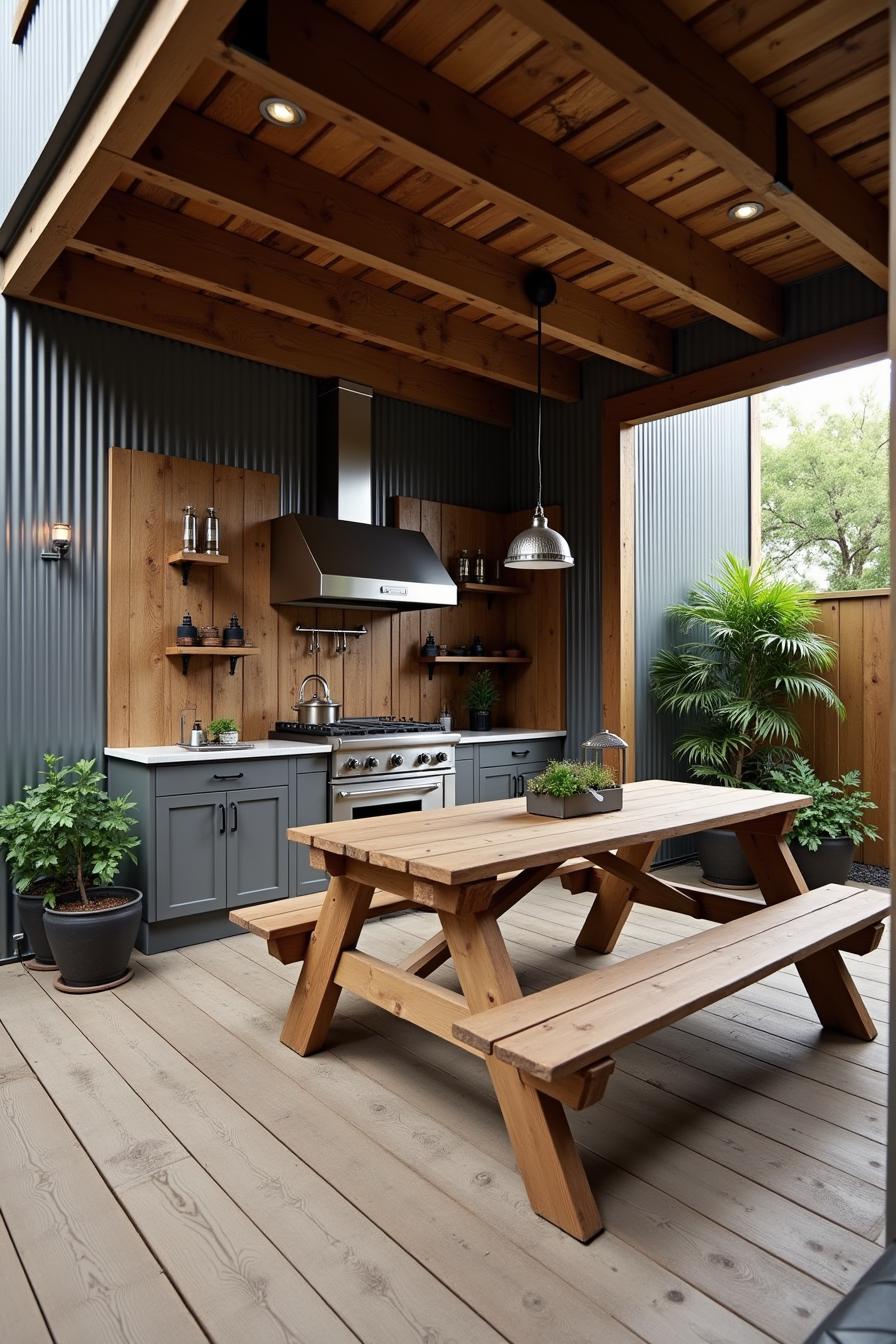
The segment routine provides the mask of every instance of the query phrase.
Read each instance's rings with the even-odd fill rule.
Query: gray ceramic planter
[[[45,930],[43,899],[41,895],[16,893],[17,906],[22,929],[25,934],[33,960],[37,967],[48,970],[55,969],[56,965]]]
[[[854,857],[855,847],[852,841],[846,837],[822,839],[817,851],[810,851],[794,840],[791,844],[791,852],[810,890],[831,883],[842,885],[847,881]]]
[[[748,888],[757,886],[755,877],[746,859],[735,831],[723,828],[711,828],[695,835],[695,845],[704,880],[708,883],[726,888]]]
[[[596,797],[592,792],[584,793],[565,798],[558,798],[545,794],[527,793],[527,809],[529,813],[560,819],[591,815],[620,810],[623,804],[623,791],[621,786],[599,790]]]
[[[142,893],[135,888],[117,887],[88,888],[88,895],[102,896],[111,895],[128,897],[127,903],[107,909],[81,910],[75,902],[67,902],[66,910],[45,910],[44,926],[59,972],[60,987],[84,991],[104,988],[121,981],[128,971],[129,963],[142,917]]]

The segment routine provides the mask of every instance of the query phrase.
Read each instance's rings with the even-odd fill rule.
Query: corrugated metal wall
[[[34,779],[43,752],[51,749],[70,757],[102,753],[105,723],[106,457],[110,444],[280,473],[283,509],[314,509],[315,495],[316,380],[39,306],[0,300],[0,359],[2,363],[0,509],[5,524],[0,565],[0,804],[19,795],[23,784]],[[474,505],[481,503],[481,480],[494,503],[504,432],[444,414],[385,401],[376,404],[375,433],[375,495],[381,504],[395,490]],[[71,558],[56,565],[39,560],[50,522],[70,521],[75,529]],[[7,948],[9,909],[0,895],[0,957]],[[455,473],[451,460],[465,465]]]
[[[42,179],[63,142],[87,107],[105,70],[125,42],[145,4],[145,0],[41,0],[31,18],[22,43],[17,46],[8,41],[19,0],[0,0],[0,103],[4,115],[0,116],[0,239],[5,248],[9,230],[2,225],[22,190]]]
[[[749,560],[750,518],[750,402],[747,398],[678,415],[638,427],[635,433],[636,485],[635,565],[636,679],[636,774],[638,778],[687,778],[687,770],[674,760],[672,747],[682,728],[681,721],[657,712],[649,686],[649,667],[657,651],[680,639],[680,633],[665,613],[669,605],[685,598],[695,582],[707,577],[727,550]],[[662,859],[693,853],[693,843],[686,838],[663,848]]]

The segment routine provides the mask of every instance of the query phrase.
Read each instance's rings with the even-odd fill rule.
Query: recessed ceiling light
[[[728,218],[735,222],[746,222],[757,218],[765,212],[765,205],[758,201],[742,201],[728,208]]]
[[[273,124],[281,126],[301,126],[306,120],[306,114],[297,104],[287,99],[276,97],[265,97],[258,106],[263,117]]]

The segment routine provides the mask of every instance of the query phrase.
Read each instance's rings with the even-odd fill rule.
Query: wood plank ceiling
[[[101,200],[87,200],[64,251],[28,293],[34,298],[316,374],[355,376],[382,391],[503,423],[509,418],[509,388],[534,386],[533,314],[521,287],[528,268],[547,265],[559,280],[558,302],[546,311],[545,392],[568,401],[579,395],[579,361],[595,352],[659,374],[672,369],[671,329],[711,312],[762,338],[780,331],[780,285],[848,261],[885,287],[888,142],[887,6],[885,0],[665,0],[504,0],[403,0],[267,0],[195,55],[192,75],[139,149],[116,156],[114,184]],[[260,117],[259,100],[269,93],[294,99],[308,114],[302,127],[275,127]],[[763,201],[765,213],[748,223],[731,222],[727,209],[745,198]]]

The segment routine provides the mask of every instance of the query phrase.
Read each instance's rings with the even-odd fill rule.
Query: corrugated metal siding
[[[433,499],[448,503],[498,510],[507,507],[506,457],[508,442],[508,431],[452,414],[378,395],[373,401],[373,439],[374,517],[377,522],[388,523],[388,500],[394,496]]]
[[[51,749],[69,758],[102,753],[105,731],[106,456],[111,444],[281,474],[283,510],[315,509],[316,380],[31,304],[0,301],[0,357],[3,369],[0,494],[5,540],[0,565],[0,743],[0,804],[19,795],[24,784],[34,779],[43,753]],[[467,492],[458,502],[479,503],[476,463],[481,464],[494,503],[502,432],[416,407],[397,412],[378,406],[378,468],[386,474],[375,493],[381,500],[396,489],[433,498]],[[75,533],[70,560],[51,566],[38,558],[53,520],[72,521]],[[8,946],[9,908],[0,897],[0,957]],[[458,478],[452,460],[466,463]]]
[[[30,21],[21,46],[8,41],[18,0],[0,0],[0,217],[2,223],[34,170],[45,170],[54,150],[53,135],[58,125],[62,133],[71,129],[72,118],[83,111],[109,59],[114,56],[144,6],[144,0],[70,0],[41,0]],[[65,117],[67,107],[73,116]]]
[[[724,553],[731,550],[746,561],[749,557],[750,440],[749,398],[745,398],[642,425],[635,432],[636,484],[635,564],[636,578],[636,772],[638,778],[687,778],[687,771],[673,759],[672,748],[683,724],[670,716],[658,714],[649,688],[649,668],[655,653],[681,637],[665,613],[669,605],[685,598],[694,583],[708,576]],[[693,852],[693,843],[686,839],[664,848],[664,859]]]

